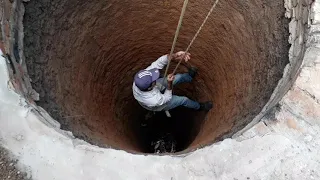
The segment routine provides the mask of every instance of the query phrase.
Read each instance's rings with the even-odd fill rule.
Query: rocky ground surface
[[[16,168],[17,161],[16,160],[12,160],[9,158],[7,150],[3,149],[5,148],[0,147],[0,179],[3,180],[9,179],[12,180],[29,180],[32,178],[25,173],[20,171]]]

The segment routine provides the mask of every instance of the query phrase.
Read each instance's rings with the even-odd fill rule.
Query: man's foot
[[[209,111],[213,108],[213,104],[212,101],[206,101],[208,102],[200,103],[200,109],[198,110],[203,111]]]
[[[192,67],[188,68],[188,73],[193,79],[197,73],[198,69],[195,67]]]

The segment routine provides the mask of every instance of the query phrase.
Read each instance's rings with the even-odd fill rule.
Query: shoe
[[[193,79],[195,77],[198,71],[199,70],[195,67],[192,67],[188,68],[188,73]]]
[[[207,111],[207,112],[211,110],[213,108],[213,104],[212,101],[206,101],[208,102],[200,103],[200,109],[198,110],[203,111]]]

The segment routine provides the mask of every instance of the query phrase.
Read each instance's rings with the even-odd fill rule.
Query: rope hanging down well
[[[169,57],[169,60],[166,68],[164,77],[168,76],[167,75],[171,60],[172,55],[174,51],[176,43],[179,33],[182,23],[182,21],[184,17],[185,12],[188,2],[188,0],[185,0],[183,5],[179,21],[177,27],[173,43],[171,49]],[[195,40],[199,34],[202,29],[204,25],[207,21],[210,15],[212,14],[213,10],[216,6],[219,1],[220,0],[216,0],[212,7],[211,8],[203,22],[194,36],[188,46],[186,50],[185,49],[185,53],[187,53]],[[173,72],[174,75],[176,71],[181,63],[183,58],[182,58],[177,65]],[[163,84],[165,79],[165,77],[162,83]]]
[[[188,53],[189,50],[192,45],[199,34],[203,27],[207,21],[209,17],[212,13],[214,8],[215,8],[219,1],[220,0],[216,0],[212,7],[211,8],[203,22],[194,36],[188,46],[186,50],[185,49],[185,53]],[[173,72],[173,74],[175,74],[178,68],[181,63],[183,58],[179,61],[179,62],[175,68]],[[163,77],[166,77],[166,73],[165,76]],[[169,63],[168,64],[169,66]]]
[[[164,79],[162,83],[163,84],[164,84],[165,79],[167,75],[171,60],[171,58],[173,54],[175,47],[176,43],[179,33],[180,29],[182,25],[182,20],[183,20],[187,5],[189,0],[185,0],[182,8],[178,24],[176,30],[174,38],[171,49],[169,56],[169,58],[167,66],[165,72]]]

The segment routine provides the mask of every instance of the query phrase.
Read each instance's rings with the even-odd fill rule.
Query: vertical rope
[[[216,0],[212,7],[211,8],[203,22],[194,36],[188,46],[186,50],[185,49],[185,53],[188,53],[189,50],[192,45],[199,34],[203,27],[207,21],[209,17],[212,13],[214,9],[219,1],[220,0]],[[182,58],[177,65],[173,72],[173,74],[175,74],[179,66],[184,58]]]
[[[165,73],[162,84],[164,84],[165,79],[167,75],[171,60],[171,58],[173,54],[175,47],[178,36],[182,25],[182,20],[183,20],[187,5],[189,0],[185,0],[182,8],[178,24],[176,30],[174,38],[171,49],[168,59],[168,63],[166,68]]]

